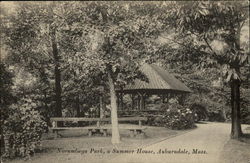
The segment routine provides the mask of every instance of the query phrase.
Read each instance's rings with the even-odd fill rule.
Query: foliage
[[[32,101],[28,98],[24,98],[19,100],[17,104],[14,104],[9,107],[10,111],[8,117],[5,121],[4,119],[3,128],[5,139],[5,156],[18,156],[25,157],[29,156],[34,153],[34,152],[38,145],[39,145],[42,134],[46,131],[46,123],[43,119],[39,112],[34,109],[37,107],[37,104]]]
[[[182,129],[186,129],[193,128],[195,127],[194,120],[194,118],[198,115],[194,113],[188,108],[184,108],[186,107],[180,105],[177,103],[172,103],[174,104],[170,104],[167,110],[167,111],[163,117],[163,122],[165,127],[172,129],[178,129],[178,130]]]
[[[165,104],[161,105],[161,108],[164,112],[162,116],[154,116],[150,117],[149,115],[149,119],[148,121],[149,125],[158,126],[163,126],[170,129],[179,130],[194,128],[195,126],[194,121],[195,123],[195,119],[197,116],[197,114],[193,113],[191,110],[191,109],[185,107],[175,102],[176,103],[169,104]]]
[[[222,75],[227,83],[228,82],[231,88],[231,94],[232,120],[231,138],[239,138],[242,134],[240,123],[240,83],[242,83],[242,75],[241,71],[249,65],[249,47],[245,45],[249,43],[249,38],[243,40],[241,36],[248,33],[243,33],[243,27],[249,25],[249,2],[245,1],[239,2],[232,1],[230,2],[176,2],[172,3],[172,10],[167,11],[166,14],[167,20],[175,20],[173,21],[167,21],[169,26],[174,27],[180,37],[190,37],[195,39],[195,49],[199,51],[202,59],[199,63],[202,67],[212,67],[224,70]]]
[[[246,84],[249,79],[249,64],[247,65],[249,50],[247,42],[239,44],[239,36],[244,25],[249,21],[244,7],[246,3],[224,2],[117,2],[56,2],[36,3],[25,2],[17,4],[13,15],[3,16],[1,23],[1,37],[8,53],[6,60],[10,64],[15,65],[18,69],[22,69],[33,75],[31,76],[37,80],[27,88],[22,80],[14,92],[20,99],[26,94],[31,95],[36,104],[35,108],[48,120],[54,113],[56,89],[54,89],[56,75],[54,71],[55,66],[60,71],[62,108],[70,110],[75,109],[86,111],[92,106],[97,104],[98,97],[102,95],[106,96],[110,91],[113,103],[112,110],[116,109],[116,98],[115,90],[131,82],[137,78],[143,78],[143,74],[138,71],[141,62],[145,60],[152,62],[160,62],[173,72],[178,74],[177,77],[193,90],[197,100],[190,104],[190,109],[198,115],[194,119],[190,118],[185,119],[182,114],[187,114],[187,110],[176,104],[164,117],[168,127],[179,128],[191,127],[193,120],[203,119],[206,114],[205,108],[211,115],[219,110],[226,114],[230,112],[228,108],[230,104],[230,90],[218,76],[224,76],[226,81],[241,80],[243,91],[250,87]],[[6,87],[0,87],[4,94],[1,98],[1,106],[3,97],[6,106],[12,103],[9,99],[13,99],[8,91],[11,84],[9,75],[1,71],[1,81],[5,82]],[[249,99],[242,97],[242,117],[247,119]],[[53,57],[53,42],[58,49],[58,57]],[[177,116],[179,120],[167,121],[166,116]],[[211,86],[217,80],[222,83],[218,89]],[[164,44],[159,44],[159,40],[169,40]],[[222,45],[221,49],[216,49],[213,45]],[[188,120],[188,127],[183,123]],[[18,105],[23,106],[21,101]],[[23,79],[27,77],[20,75]],[[105,89],[100,89],[101,85]],[[56,38],[51,40],[52,36]]]
[[[206,120],[206,119],[208,115],[208,113],[204,104],[200,103],[192,103],[190,107],[190,110],[196,115],[198,115],[193,118],[195,118],[195,122],[201,121],[202,120]]]
[[[80,61],[79,63],[84,62],[92,67],[95,67],[96,73],[98,71],[103,81],[109,81],[102,84],[108,87],[110,91],[111,102],[112,130],[112,142],[119,142],[118,124],[117,117],[117,107],[115,89],[120,88],[131,82],[136,78],[142,78],[143,74],[138,70],[143,56],[143,51],[139,51],[139,49],[147,49],[148,39],[156,35],[155,27],[152,22],[156,22],[149,15],[151,13],[143,13],[134,6],[143,7],[138,4],[134,5],[131,3],[103,2],[98,3],[94,2],[91,2],[86,5],[86,3],[79,3],[80,8],[76,8],[76,10],[84,11],[82,15],[85,18],[83,22],[82,21],[76,22],[81,26],[93,26],[89,31],[86,37],[91,36],[91,41],[87,42],[88,51],[79,49],[77,54],[81,54],[76,59]],[[144,15],[143,18],[135,17],[136,12]],[[133,8],[132,13],[127,9]],[[78,67],[82,65],[81,63]]]
[[[1,126],[1,138],[4,139],[4,143],[0,146],[5,148],[1,150],[1,154],[4,153],[4,156],[7,157],[19,156],[24,157],[28,156],[33,153],[36,147],[39,143],[41,136],[46,130],[47,125],[43,118],[40,114],[38,110],[41,104],[35,95],[36,89],[30,85],[32,83],[32,79],[27,77],[25,81],[19,78],[15,71],[9,72],[4,64],[1,63]],[[14,79],[13,75],[17,75]],[[27,88],[31,88],[30,92]],[[29,95],[32,91],[33,94]],[[23,96],[24,93],[26,97]],[[23,77],[23,73],[21,76]]]
[[[237,79],[241,77],[238,71],[232,70],[238,66],[244,66],[248,61],[248,53],[247,49],[243,47],[239,47],[240,35],[241,30],[243,26],[247,21],[248,17],[247,2],[238,3],[232,2],[225,2],[221,3],[215,2],[207,3],[209,2],[189,2],[187,3],[180,3],[178,7],[179,7],[179,13],[176,15],[177,21],[175,21],[178,29],[185,34],[189,32],[197,36],[197,39],[204,42],[204,46],[211,51],[209,56],[207,55],[208,59],[213,60],[217,63],[224,65],[224,68],[227,80],[228,82],[232,78]],[[214,40],[221,40],[216,43],[220,43],[224,42],[223,46],[229,47],[224,51],[220,51],[213,47]],[[189,9],[194,8],[194,11]],[[224,50],[224,47],[221,48]]]
[[[4,119],[7,117],[8,113],[8,106],[14,102],[15,102],[15,99],[11,91],[11,88],[13,84],[12,77],[13,79],[13,74],[8,71],[5,64],[4,64],[0,62],[0,96],[0,106],[1,124],[2,124]],[[1,128],[1,132],[2,134],[2,130]]]
[[[242,107],[241,110],[241,114],[242,118],[241,116],[241,122],[244,124],[250,124],[250,113],[249,115],[250,111],[250,108],[248,107],[249,108],[245,107]]]

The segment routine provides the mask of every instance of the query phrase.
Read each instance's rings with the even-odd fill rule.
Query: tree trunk
[[[117,103],[118,111],[120,108],[121,102],[120,97],[120,93],[117,93]]]
[[[121,93],[120,98],[120,109],[123,110],[123,93]]]
[[[241,122],[240,105],[240,80],[238,79],[232,79],[231,86],[231,103],[232,111],[231,115],[232,119],[231,138],[233,139],[237,139],[242,136]],[[235,40],[234,44],[230,46],[234,46],[239,52],[240,50],[240,34],[241,28],[239,22],[237,25],[237,29],[235,32],[233,27],[232,29],[232,33],[231,34]],[[232,67],[234,67],[237,73],[240,74],[240,70],[239,63],[237,63]]]
[[[78,118],[79,116],[80,118],[80,100],[79,95],[77,95],[76,104],[76,110],[77,114],[76,112]]]
[[[56,39],[56,34],[55,29],[52,29],[51,32],[52,51],[54,60],[55,68],[54,67],[55,83],[55,91],[56,111],[56,116],[58,117],[62,117],[62,108],[61,91],[61,77],[60,64],[58,50]]]
[[[100,95],[100,114],[99,112],[100,118],[104,118],[105,114],[104,116],[104,110],[103,97],[104,96]]]
[[[231,138],[234,139],[238,139],[242,134],[240,118],[240,81],[235,79],[234,78],[231,84],[231,101],[232,111],[231,116],[232,120],[231,133]]]
[[[112,73],[112,69],[110,68],[108,68],[108,80],[110,89],[111,103],[111,116],[112,132],[112,136],[111,140],[112,144],[115,144],[120,143],[120,137],[118,125],[117,107],[117,97],[115,91],[114,82],[111,75]]]

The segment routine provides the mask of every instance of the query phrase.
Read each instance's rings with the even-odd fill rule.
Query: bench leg
[[[106,137],[107,135],[107,130],[105,129],[103,129],[103,136]]]
[[[130,137],[134,137],[135,135],[135,134],[134,130],[130,130]]]
[[[54,130],[55,135],[54,133],[54,139],[58,138],[58,131],[56,130]]]
[[[95,132],[97,134],[101,134],[102,133],[102,129],[96,129]]]
[[[54,139],[63,137],[59,132],[58,130],[54,130],[53,133],[54,131]]]
[[[145,138],[146,137],[145,132],[144,132],[141,130],[137,130],[137,134],[136,137],[139,138]]]
[[[100,133],[102,133],[105,138],[107,135],[107,129],[100,129]]]
[[[142,131],[140,135],[143,137],[147,137],[146,136],[145,132]]]
[[[90,128],[88,131],[88,136],[91,137],[92,135],[92,130]]]
[[[143,133],[142,132],[142,130],[136,130],[135,133],[136,131],[136,135]]]

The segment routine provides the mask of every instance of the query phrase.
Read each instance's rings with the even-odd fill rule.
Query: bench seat
[[[93,126],[89,126],[85,127],[59,127],[49,128],[52,130],[60,130],[75,129],[112,129],[112,127],[110,126],[99,126],[101,127]],[[131,130],[135,129],[136,130],[145,130],[146,128],[147,127],[132,126],[124,126],[120,127],[119,125],[119,129]]]
[[[68,130],[68,129],[72,130],[73,129],[88,130],[88,135],[90,136],[94,135],[92,134],[98,132],[103,134],[103,136],[107,136],[107,130],[111,130],[112,128],[112,126],[98,126],[100,127],[94,126],[89,126],[85,127],[59,127],[49,128],[53,131],[56,131],[55,139],[57,137],[58,133],[58,131],[64,130]],[[119,125],[119,130],[130,130],[130,137],[135,137],[137,135],[142,135],[144,134],[144,130],[148,129],[146,128],[148,127],[132,126],[127,126]]]
[[[93,133],[103,133],[104,136],[107,136],[107,130],[111,130],[112,128],[113,127],[109,124],[101,124],[101,122],[111,122],[111,119],[109,118],[81,118],[59,117],[55,117],[50,119],[53,127],[49,128],[51,129],[49,130],[56,131],[56,138],[59,130],[72,130],[77,129],[84,130],[88,130],[88,135],[92,137]],[[147,128],[142,126],[142,121],[146,121],[148,119],[144,117],[120,117],[122,118],[118,118],[119,123],[120,122],[133,121],[137,121],[140,123],[137,125],[131,125],[123,124],[119,124],[118,127],[121,130],[130,130],[130,134],[132,138],[133,137],[136,135],[143,134],[145,133],[143,131]],[[87,126],[81,127],[58,127],[57,122],[59,121],[63,121],[61,122],[69,121],[82,122],[80,121],[91,122],[96,122],[96,125]]]

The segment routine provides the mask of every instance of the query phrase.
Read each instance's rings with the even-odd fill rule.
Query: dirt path
[[[133,154],[123,154],[107,162],[112,162],[141,163],[139,162],[146,163],[156,163],[161,162],[172,163],[179,163],[183,162],[188,163],[220,163],[224,161],[220,160],[219,161],[219,157],[224,145],[229,139],[230,128],[230,124],[220,123],[209,123],[205,124],[198,124],[198,129],[192,131],[182,135],[172,138],[163,141],[145,148],[142,150],[153,151],[151,154],[139,154],[136,152]],[[168,151],[173,150],[179,150],[186,152],[185,154],[164,154],[161,152],[159,152],[160,149],[164,151],[166,148]],[[194,149],[195,151],[199,151],[202,153],[198,154],[193,153]]]

